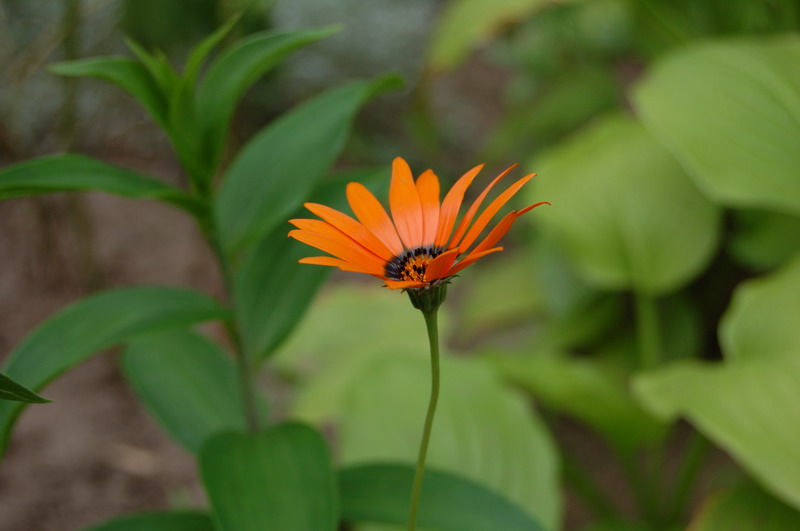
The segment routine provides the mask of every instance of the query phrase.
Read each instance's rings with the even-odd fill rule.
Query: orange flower
[[[477,245],[473,245],[495,215],[535,174],[526,175],[507,188],[476,217],[481,205],[493,186],[509,173],[516,165],[510,167],[493,180],[475,200],[457,225],[457,218],[465,192],[484,165],[477,166],[463,175],[440,203],[440,188],[437,176],[430,169],[421,174],[415,182],[407,162],[398,156],[393,162],[389,199],[391,218],[374,195],[358,182],[349,183],[347,187],[348,201],[358,221],[343,213],[321,204],[306,203],[305,207],[321,219],[295,219],[289,221],[298,229],[290,231],[289,236],[332,255],[303,258],[300,263],[333,266],[343,270],[369,274],[385,281],[386,286],[393,289],[412,289],[439,286],[462,270],[488,254],[504,250],[496,245],[519,216],[546,202],[541,202],[507,214]]]

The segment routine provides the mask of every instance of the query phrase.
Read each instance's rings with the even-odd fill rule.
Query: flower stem
[[[431,358],[431,394],[420,445],[412,492],[408,526],[408,531],[415,531],[420,496],[425,467],[428,446],[435,412],[438,400],[440,384],[439,357],[438,324],[437,320],[438,308],[431,311],[422,311],[425,319],[430,346]]]

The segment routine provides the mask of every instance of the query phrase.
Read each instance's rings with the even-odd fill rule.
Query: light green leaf
[[[522,508],[548,529],[558,528],[561,510],[561,499],[558,478],[558,458],[554,444],[544,424],[533,414],[523,397],[502,385],[488,364],[479,361],[443,358],[441,392],[428,453],[429,466],[474,480],[499,493]],[[346,465],[362,464],[381,461],[415,464],[429,394],[430,367],[428,361],[420,357],[395,356],[376,360],[366,366],[350,384],[339,426],[339,443],[341,462]]]
[[[37,327],[12,353],[6,363],[3,372],[33,390],[39,389],[66,370],[97,352],[144,333],[189,326],[196,323],[226,316],[226,311],[212,298],[204,294],[184,289],[165,287],[137,287],[112,290],[88,297],[62,310]],[[8,402],[0,402],[0,451],[5,447],[11,427],[24,406]]]
[[[37,394],[14,380],[5,374],[0,373],[0,400],[4,400],[28,403],[47,403],[52,401]]]
[[[546,406],[582,421],[600,433],[618,450],[624,453],[631,453],[643,443],[658,440],[664,433],[666,426],[641,408],[627,390],[627,377],[602,360],[590,358],[573,358],[557,354],[544,354],[533,356],[491,356],[490,360],[508,380],[530,391]]]
[[[339,28],[323,28],[303,31],[280,33],[259,33],[242,40],[219,56],[211,65],[197,91],[196,108],[198,115],[202,118],[201,129],[206,138],[206,145],[212,168],[216,166],[224,148],[224,142],[230,118],[238,102],[252,84],[292,52],[301,47],[326,37],[336,32]]]
[[[73,154],[60,154],[33,159],[3,168],[0,172],[0,199],[48,193],[71,191],[101,191],[126,197],[161,200],[170,203],[196,215],[203,215],[205,211],[204,203],[182,191],[144,175],[85,156]]]
[[[520,22],[548,4],[546,0],[496,0],[489,2],[482,0],[450,0],[447,4],[435,32],[429,52],[429,65],[435,69],[452,69],[463,61],[474,48],[485,43],[511,22]]]
[[[214,531],[212,519],[207,513],[197,511],[179,510],[172,510],[128,515],[88,528],[84,531]]]
[[[531,516],[502,496],[480,484],[455,475],[428,468],[425,473],[420,503],[418,522],[419,526],[440,531],[484,531],[492,529],[507,531],[540,531],[544,529]],[[409,500],[415,469],[409,465],[367,465],[347,468],[340,472],[339,481],[342,503],[342,519],[348,522],[371,522],[404,525],[408,520]]]
[[[756,486],[749,483],[743,483],[712,496],[703,506],[693,519],[689,526],[690,531],[754,531],[784,531],[792,529],[800,529],[800,512],[789,507],[772,497]]]
[[[83,77],[92,77],[108,81],[118,86],[129,93],[141,103],[160,126],[167,128],[167,103],[166,96],[160,89],[157,82],[141,63],[123,57],[101,57],[58,63],[49,66],[49,70],[57,75]]]
[[[721,322],[719,333],[721,343],[726,357],[731,360],[762,360],[767,357],[794,357],[800,352],[800,327],[798,323],[800,308],[800,256],[788,264],[770,275],[743,283],[735,291],[732,301]]]
[[[665,58],[636,89],[635,96],[637,109],[644,123],[679,159],[706,194],[725,205],[765,209],[800,214],[800,181],[797,177],[797,169],[800,165],[800,78],[796,66],[800,61],[800,39],[796,35],[763,40],[726,40],[686,48]]]
[[[666,420],[681,416],[686,418],[700,431],[725,450],[763,486],[780,498],[800,509],[800,432],[800,409],[794,406],[800,402],[800,357],[796,355],[784,359],[746,360],[721,364],[706,364],[683,362],[639,375],[634,379],[634,391],[645,407]]]
[[[669,293],[684,285],[704,268],[714,253],[718,237],[720,213],[696,188],[669,153],[632,118],[613,115],[598,121],[563,144],[547,152],[534,167],[540,173],[530,191],[532,199],[550,201],[554,206],[537,214],[537,220],[568,253],[579,273],[599,288],[634,289],[653,294]]]
[[[220,188],[215,205],[215,213],[225,249],[230,254],[236,254],[257,241],[296,211],[338,156],[346,141],[355,115],[365,102],[379,91],[396,85],[397,79],[393,77],[384,77],[371,82],[356,82],[332,89],[298,106],[269,125],[248,143],[231,165]]]
[[[773,212],[748,210],[748,211],[733,211],[734,231],[728,240],[727,247],[730,254],[740,263],[757,270],[767,270],[772,269],[785,262],[794,255],[800,253],[800,217]]]
[[[215,344],[195,333],[185,330],[177,330],[148,335],[133,339],[126,348],[122,361],[126,377],[143,403],[170,434],[191,452],[197,452],[208,437],[220,432],[246,428],[243,399],[238,372],[232,359]]]
[[[200,454],[200,470],[213,509],[217,530],[224,531],[334,531],[338,526],[339,513],[335,479],[325,441],[319,433],[305,425],[294,423],[286,423],[257,434],[233,433],[220,434],[210,439],[203,447]]]

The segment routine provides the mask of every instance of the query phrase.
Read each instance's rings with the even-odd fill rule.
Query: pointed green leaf
[[[130,39],[126,39],[126,43],[129,48],[139,59],[149,72],[158,85],[162,94],[169,94],[177,83],[179,78],[166,56],[161,52],[150,53],[136,42]]]
[[[532,517],[519,507],[498,493],[481,484],[456,475],[434,469],[427,469],[424,477],[419,510],[418,523],[420,527],[440,531],[485,531],[491,529],[507,531],[543,531],[543,527]],[[339,473],[339,481],[342,503],[342,517],[345,522],[371,522],[404,525],[408,520],[409,500],[415,469],[410,465],[376,464],[346,468]]]
[[[691,531],[750,531],[754,530],[763,531],[784,531],[792,529],[800,529],[800,512],[786,505],[772,497],[756,486],[750,483],[744,483],[715,494],[704,504],[688,526]]]
[[[797,169],[800,165],[800,78],[796,66],[800,61],[800,39],[796,35],[769,39],[728,40],[687,47],[661,61],[638,86],[635,93],[636,106],[643,122],[677,157],[704,191],[718,202],[732,206],[767,209],[796,214],[800,213],[800,181],[797,177]]]
[[[203,202],[178,189],[136,172],[81,155],[71,154],[62,154],[43,157],[26,161],[0,169],[0,199],[12,197],[71,191],[100,191],[132,198],[155,199],[170,203],[196,215],[205,215],[205,206]]]
[[[224,142],[230,118],[239,101],[249,87],[259,78],[278,64],[289,54],[299,48],[335,33],[338,28],[324,28],[311,30],[281,33],[259,33],[244,39],[222,54],[211,64],[205,77],[197,91],[196,110],[203,119],[201,132],[206,136],[211,166],[215,166],[224,148]]]
[[[155,512],[126,515],[98,525],[87,528],[85,531],[214,531],[213,521],[207,513],[185,510],[172,510]]]
[[[4,400],[31,403],[47,403],[52,401],[37,394],[14,380],[5,374],[0,373],[0,400]]]
[[[539,174],[530,190],[530,199],[551,201],[554,207],[537,212],[536,219],[568,253],[579,273],[598,287],[617,289],[635,289],[654,294],[669,293],[687,283],[704,268],[713,255],[718,240],[720,211],[702,195],[665,148],[632,118],[612,114],[598,121],[543,156],[534,167]]]
[[[334,162],[344,145],[356,114],[365,102],[379,91],[397,85],[397,78],[385,77],[371,82],[355,82],[329,90],[293,109],[269,125],[244,147],[227,172],[215,202],[215,214],[225,249],[230,254],[234,255],[251,245],[284,221],[300,207],[319,180]]]
[[[122,358],[123,368],[127,379],[150,412],[172,436],[192,452],[198,452],[204,441],[212,435],[225,431],[246,429],[243,399],[238,372],[234,362],[220,347],[199,335],[186,329],[147,335],[133,339],[128,345]]]
[[[204,62],[209,54],[229,33],[241,18],[241,14],[237,14],[192,49],[186,62],[183,73],[184,83],[193,88]]]
[[[137,287],[117,289],[93,295],[73,304],[51,317],[34,330],[12,353],[5,364],[3,372],[31,389],[38,390],[66,370],[97,352],[144,333],[188,326],[200,322],[225,316],[227,312],[211,297],[194,291],[167,287]],[[0,451],[5,447],[11,427],[24,406],[8,402],[0,402]]]
[[[129,93],[141,103],[160,126],[167,128],[167,105],[166,96],[161,90],[158,83],[141,63],[123,57],[100,57],[94,58],[53,64],[49,68],[53,73],[66,76],[91,77],[105,80],[115,84]]]
[[[306,425],[295,423],[286,423],[257,434],[228,433],[215,436],[204,445],[200,454],[200,469],[213,511],[217,530],[222,531],[332,531],[337,529],[339,514],[335,479],[326,444],[321,434]]]

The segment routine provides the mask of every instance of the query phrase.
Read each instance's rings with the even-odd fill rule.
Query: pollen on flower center
[[[390,261],[386,263],[385,270],[385,275],[387,279],[399,281],[413,281],[426,282],[425,273],[428,266],[433,259],[441,253],[441,250],[430,247],[421,247],[411,250],[406,250],[403,254],[396,256]]]

